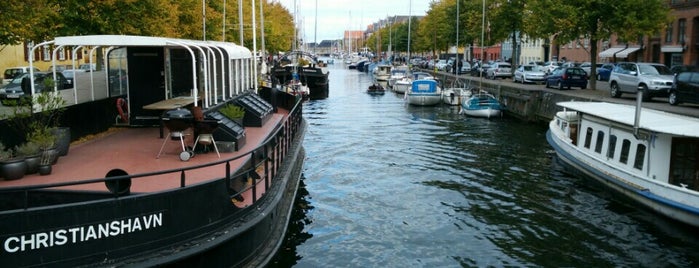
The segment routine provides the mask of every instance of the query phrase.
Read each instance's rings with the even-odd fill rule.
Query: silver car
[[[623,93],[630,93],[635,94],[640,91],[645,102],[654,97],[667,97],[672,86],[674,77],[672,71],[663,64],[653,63],[622,62],[617,64],[611,73],[609,81],[610,89],[610,95],[616,98],[620,97]]]
[[[540,70],[539,66],[533,65],[521,65],[514,73],[513,82],[530,83],[543,83],[545,80],[546,73]]]
[[[512,77],[511,66],[509,63],[505,62],[496,62],[492,64],[491,64],[489,70],[488,68],[486,77],[490,79],[504,78],[508,78]]]

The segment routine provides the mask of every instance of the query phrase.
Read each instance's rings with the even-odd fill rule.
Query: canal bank
[[[513,83],[511,79],[503,79],[493,80],[465,75],[458,75],[442,72],[432,72],[434,76],[439,78],[444,86],[448,86],[456,79],[468,80],[471,87],[480,87],[496,95],[503,104],[507,106],[506,114],[525,121],[547,123],[560,108],[555,104],[564,101],[600,101],[636,105],[635,95],[625,94],[618,98],[611,98],[609,91],[609,84],[605,81],[597,81],[597,86],[595,90],[590,89],[589,84],[587,89],[574,88],[569,90],[550,89],[540,84],[523,84]],[[667,98],[653,98],[652,100],[643,103],[642,107],[695,117],[699,117],[699,105],[687,104],[672,106],[667,102]]]

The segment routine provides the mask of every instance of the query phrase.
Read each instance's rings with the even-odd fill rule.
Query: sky
[[[424,16],[429,8],[429,3],[433,0],[272,0],[280,3],[288,9],[293,15],[294,11],[294,3],[296,3],[297,18],[303,29],[302,37],[305,37],[303,42],[312,42],[317,41],[341,39],[345,30],[365,30],[368,25],[391,16],[406,16],[410,14],[414,16]]]

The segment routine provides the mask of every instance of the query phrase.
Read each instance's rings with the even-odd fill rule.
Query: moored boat
[[[387,64],[380,64],[376,67],[374,76],[377,81],[381,81],[386,82],[388,81],[391,75],[392,66]]]
[[[501,116],[502,114],[503,107],[496,97],[489,93],[485,91],[476,89],[472,89],[465,97],[462,97],[461,108],[461,112],[469,116],[490,118],[492,117]]]
[[[128,95],[128,109],[119,128],[71,146],[70,152],[56,163],[49,175],[30,174],[19,180],[0,181],[0,238],[3,246],[0,261],[6,267],[100,267],[133,266],[147,267],[172,265],[215,267],[265,266],[281,245],[300,178],[304,155],[302,143],[305,126],[301,102],[292,96],[266,88],[255,92],[241,90],[254,84],[255,78],[245,72],[253,63],[251,51],[231,43],[153,37],[100,35],[63,37],[37,45],[32,50],[51,46],[76,50],[88,45],[104,49],[105,65],[96,67],[93,83],[82,83],[83,87],[52,92],[68,101],[65,123],[74,134],[99,133],[113,126],[115,115],[122,113],[114,104]],[[241,124],[223,115],[223,110],[230,105],[241,106],[245,111]],[[218,70],[207,63],[206,49],[215,49],[224,53],[212,53],[217,58]],[[112,82],[123,79],[127,82],[124,87],[116,87]],[[191,158],[181,159],[182,153],[191,154]],[[121,71],[129,76],[118,77]]]
[[[589,177],[660,214],[689,225],[699,227],[699,169],[696,162],[699,158],[699,119],[628,105],[602,102],[562,102],[557,105],[563,107],[563,111],[558,112],[550,122],[546,136],[549,143],[555,151],[559,160],[576,173]]]
[[[408,72],[407,66],[399,66],[397,67],[392,67],[390,75],[388,81],[388,86],[392,88],[394,86],[395,82],[409,75]]]
[[[470,90],[467,86],[465,82],[460,79],[457,79],[453,81],[451,86],[446,88],[442,89],[442,102],[448,105],[457,106],[461,104],[462,99],[470,95]]]
[[[278,84],[284,85],[294,78],[293,74],[297,73],[300,81],[309,88],[309,99],[324,99],[328,97],[329,93],[329,81],[328,79],[329,73],[326,67],[321,67],[317,62],[314,56],[308,52],[300,51],[290,51],[282,56],[278,64],[274,64],[271,74]]]
[[[392,88],[394,92],[401,94],[403,94],[408,91],[408,90],[411,86],[413,81],[412,77],[408,76],[405,76],[401,78],[396,80],[393,84]]]
[[[405,94],[405,99],[407,103],[411,105],[428,106],[436,105],[440,103],[441,99],[441,89],[439,86],[437,81],[433,79],[418,79],[413,81],[409,90]]]

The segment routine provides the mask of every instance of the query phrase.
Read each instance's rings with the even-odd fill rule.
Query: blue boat
[[[479,90],[476,92],[471,91],[467,97],[462,99],[461,108],[461,112],[467,115],[477,117],[483,117],[488,118],[496,116],[501,116],[502,114],[503,107],[496,97],[485,91]]]
[[[436,80],[432,79],[419,79],[413,81],[411,86],[404,96],[408,104],[415,105],[427,106],[439,104],[441,100],[441,89],[438,84]]]

